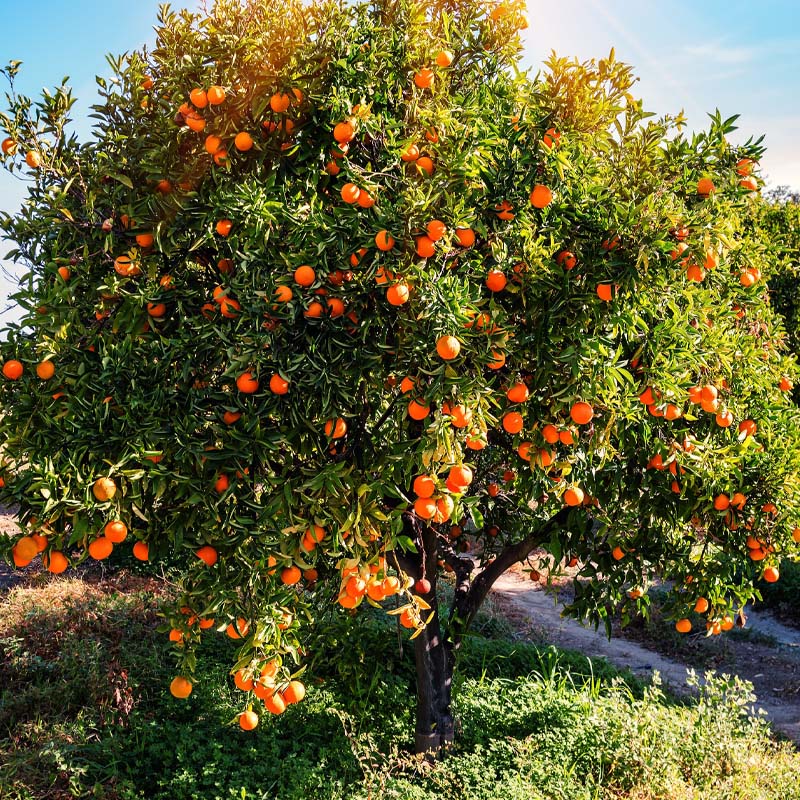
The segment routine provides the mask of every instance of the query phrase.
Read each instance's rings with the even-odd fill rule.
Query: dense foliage
[[[729,627],[760,574],[777,580],[776,559],[797,549],[800,490],[796,411],[787,398],[795,371],[764,287],[774,268],[768,245],[748,231],[760,142],[734,147],[726,140],[735,120],[714,117],[709,131],[686,137],[677,118],[654,119],[631,94],[633,72],[613,57],[583,64],[553,57],[537,77],[519,72],[521,6],[383,0],[369,4],[219,0],[207,16],[162,9],[156,49],[111,60],[116,77],[100,84],[94,139],[83,144],[63,134],[72,99],[66,86],[34,103],[12,91],[18,65],[11,64],[4,164],[31,177],[29,200],[3,227],[30,272],[15,297],[25,316],[3,332],[0,434],[5,460],[0,502],[16,503],[32,534],[14,544],[13,559],[25,564],[40,550],[54,572],[85,557],[102,559],[126,536],[140,559],[184,556],[182,592],[170,624],[183,675],[192,675],[201,629],[223,629],[242,646],[230,663],[273,711],[279,711],[304,652],[309,622],[396,596],[390,611],[425,640],[424,652],[457,644],[497,575],[541,545],[556,559],[581,565],[573,611],[600,623],[621,603],[626,617],[647,607],[647,585],[656,574],[676,581],[672,609],[679,618],[702,599],[712,634]],[[454,571],[457,585],[444,639],[438,637],[437,570]]]

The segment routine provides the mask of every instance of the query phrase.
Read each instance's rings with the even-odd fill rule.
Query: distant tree
[[[675,582],[670,608],[685,631],[690,608],[705,609],[710,635],[728,629],[761,575],[777,580],[777,558],[797,552],[800,483],[796,411],[786,396],[797,369],[782,347],[780,321],[766,300],[771,250],[747,230],[760,180],[751,173],[763,150],[757,141],[735,148],[726,141],[735,120],[713,116],[710,131],[686,138],[676,118],[654,119],[631,94],[633,72],[613,57],[581,64],[553,56],[539,77],[519,72],[521,5],[380,0],[370,4],[219,0],[207,15],[161,9],[156,48],[111,60],[115,78],[100,83],[94,138],[84,144],[63,132],[74,99],[65,86],[35,102],[14,92],[15,63],[5,70],[11,82],[3,162],[31,179],[28,201],[3,227],[29,271],[14,298],[24,315],[3,331],[0,434],[5,461],[0,501],[17,504],[28,532],[7,547],[18,566],[37,556],[55,573],[87,557],[102,559],[124,540],[142,560],[186,556],[180,596],[170,623],[180,663],[173,694],[190,693],[197,643],[207,627],[227,632],[240,649],[230,658],[237,685],[275,714],[300,697],[306,631],[366,603],[385,606],[416,638],[418,751],[435,750],[454,737],[451,689],[458,647],[496,578],[538,548],[579,568],[572,613],[602,624],[620,606],[625,619],[647,608],[647,585],[657,576]],[[442,580],[455,584],[450,609],[439,606]]]

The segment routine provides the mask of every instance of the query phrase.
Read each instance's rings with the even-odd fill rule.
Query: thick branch
[[[524,539],[503,549],[492,562],[481,571],[472,582],[468,591],[456,608],[459,619],[459,626],[454,636],[455,641],[459,640],[469,627],[477,612],[495,581],[515,563],[524,560],[536,546],[549,539],[553,530],[563,526],[571,509],[566,507],[558,512],[541,527],[532,532]]]

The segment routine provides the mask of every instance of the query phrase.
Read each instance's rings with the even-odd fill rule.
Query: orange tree
[[[735,149],[725,139],[734,121],[713,117],[709,132],[685,137],[678,118],[653,119],[631,95],[632,72],[613,58],[581,64],[553,57],[538,77],[519,71],[524,8],[515,3],[377,1],[371,4],[219,0],[207,16],[162,9],[155,48],[112,60],[114,80],[101,81],[94,138],[81,144],[63,130],[73,98],[64,86],[35,103],[13,90],[17,64],[10,64],[4,163],[31,182],[22,211],[2,221],[16,258],[30,268],[15,297],[23,318],[3,331],[1,501],[16,504],[27,534],[8,544],[7,555],[23,566],[38,555],[53,573],[132,544],[138,559],[178,558],[183,574],[170,632],[180,663],[172,694],[191,693],[197,642],[215,629],[236,641],[231,671],[244,694],[241,726],[253,728],[261,705],[276,714],[305,693],[300,674],[310,627],[368,604],[385,607],[414,637],[417,675],[417,749],[435,749],[453,738],[451,683],[459,644],[496,578],[536,550],[579,569],[572,612],[599,624],[620,607],[625,618],[647,609],[647,585],[656,576],[672,580],[671,610],[684,631],[692,607],[707,615],[709,635],[729,628],[761,575],[777,580],[776,560],[798,550],[798,443],[794,410],[786,396],[796,368],[782,350],[782,324],[767,303],[768,250],[745,230],[759,179],[751,174],[762,151],[757,141]],[[452,600],[441,606],[444,579],[452,584]]]

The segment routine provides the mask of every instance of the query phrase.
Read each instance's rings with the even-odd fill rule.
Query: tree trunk
[[[452,682],[454,663],[454,654],[448,642],[444,641],[441,633],[438,613],[434,606],[434,615],[430,622],[418,637],[414,640],[415,650],[417,693],[417,715],[415,748],[417,753],[437,753],[454,741],[454,722],[451,703],[452,697]]]

